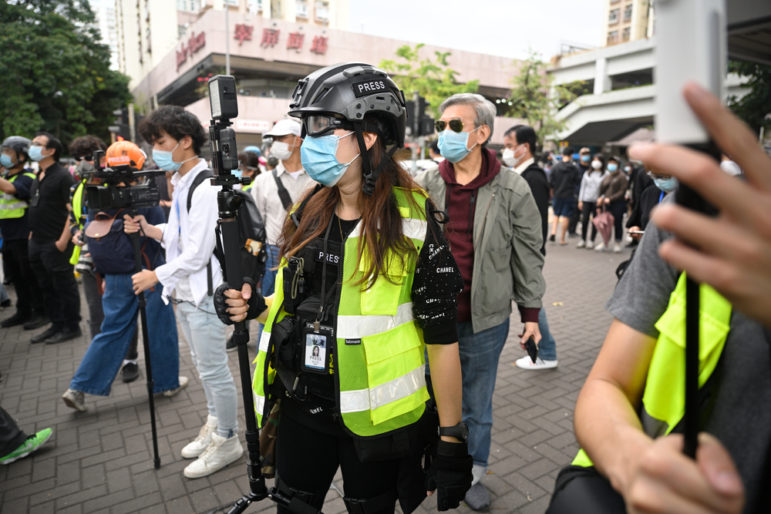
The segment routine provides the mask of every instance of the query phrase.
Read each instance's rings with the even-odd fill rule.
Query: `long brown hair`
[[[369,266],[357,284],[366,283],[367,288],[371,287],[380,274],[388,267],[387,259],[396,258],[400,259],[403,266],[407,259],[417,258],[417,251],[411,240],[403,236],[401,215],[391,188],[400,187],[409,190],[421,189],[409,175],[385,150],[379,136],[367,153],[374,170],[383,161],[380,174],[377,180],[374,192],[371,196],[360,194],[359,205],[362,215],[362,233],[359,239],[357,260],[361,260],[366,247],[369,258]],[[280,252],[282,256],[288,258],[294,255],[306,245],[321,235],[329,224],[340,198],[338,187],[325,187],[314,194],[312,188],[299,203],[307,201],[302,211],[299,226],[295,227],[291,217],[287,216],[280,239]],[[411,194],[406,196],[414,208],[418,207]],[[386,273],[385,278],[391,280]]]

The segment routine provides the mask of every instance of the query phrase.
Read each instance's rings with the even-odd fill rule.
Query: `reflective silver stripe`
[[[258,415],[262,416],[264,411],[265,403],[265,398],[255,393],[254,392],[254,397],[255,411]]]
[[[373,410],[407,397],[417,392],[426,386],[425,377],[425,366],[422,365],[402,376],[370,389],[365,389],[340,392],[340,403],[341,413],[349,413]]]
[[[263,329],[261,336],[260,335],[259,347],[259,351],[262,352],[267,352],[269,347],[270,335],[271,333],[264,330]]]
[[[411,301],[398,306],[396,316],[382,315],[340,315],[337,319],[337,338],[348,339],[357,339],[386,332],[403,324],[413,321],[413,305]]]
[[[424,240],[427,229],[427,222],[423,220],[411,218],[402,218],[402,231],[405,236],[413,239]],[[348,236],[353,238],[360,237],[362,224],[360,221]]]
[[[0,209],[5,210],[24,209],[28,207],[28,203],[21,201],[14,203],[8,203],[0,202]]]

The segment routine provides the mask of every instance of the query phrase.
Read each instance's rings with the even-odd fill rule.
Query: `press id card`
[[[331,351],[331,346],[333,338],[333,332],[332,328],[321,325],[316,326],[312,323],[307,323],[304,329],[303,334],[305,344],[304,348],[303,367],[304,371],[326,374],[329,372],[329,355]]]

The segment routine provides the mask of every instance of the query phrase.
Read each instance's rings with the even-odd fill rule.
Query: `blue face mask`
[[[38,162],[44,158],[42,154],[42,147],[38,145],[30,145],[28,154],[31,160]]]
[[[153,160],[160,169],[174,172],[178,171],[182,164],[198,157],[196,156],[190,157],[190,158],[180,162],[174,161],[172,157],[173,152],[178,148],[179,141],[172,150],[168,151],[153,149],[152,154]]]
[[[587,154],[581,156],[581,162],[586,163],[588,163],[590,160],[591,156]]]
[[[470,149],[467,148],[467,144],[469,135],[480,127],[478,127],[469,132],[456,132],[449,130],[445,130],[439,133],[438,145],[441,155],[451,162],[456,163],[465,158],[476,145],[476,144]]]
[[[7,154],[3,153],[0,157],[0,165],[4,167],[9,170],[15,166],[15,164]]]
[[[331,187],[337,184],[352,162],[360,156],[357,154],[352,160],[346,163],[341,163],[335,158],[340,139],[350,136],[355,132],[350,132],[341,136],[330,135],[318,137],[306,137],[301,146],[301,161],[304,169],[313,180],[327,187]]]
[[[607,166],[607,170],[612,173],[617,171],[618,169],[618,165],[614,163],[609,163]]]
[[[239,168],[235,168],[237,169],[232,170],[232,173],[235,177],[240,179],[242,176],[242,170]]]
[[[678,185],[678,180],[674,177],[670,177],[668,178],[653,178],[654,183],[662,192],[668,193],[676,189]]]

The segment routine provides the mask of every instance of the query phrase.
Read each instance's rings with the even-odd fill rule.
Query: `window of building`
[[[631,27],[624,27],[622,33],[622,40],[625,41],[629,41],[631,36]]]
[[[295,5],[295,11],[296,17],[308,18],[308,5],[306,0],[296,0]]]
[[[608,31],[607,42],[607,44],[613,44],[618,42],[618,30]]]
[[[633,4],[629,4],[624,7],[623,20],[625,22],[631,21],[633,12]]]
[[[260,12],[263,10],[263,0],[250,0],[249,3],[249,10],[251,13],[255,13]]]
[[[177,0],[177,9],[181,11],[197,12],[200,10],[200,6],[201,0]]]
[[[230,6],[237,6],[239,5],[239,1],[237,0],[224,0],[224,4]]]
[[[324,0],[317,0],[315,4],[315,18],[320,21],[329,21],[329,2]]]
[[[619,22],[620,9],[617,8],[615,9],[610,10],[608,23],[611,25]]]

